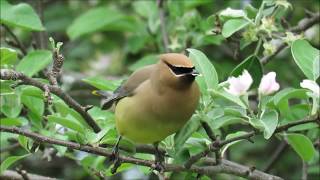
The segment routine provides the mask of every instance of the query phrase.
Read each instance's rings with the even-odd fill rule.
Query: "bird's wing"
[[[127,81],[126,81],[114,91],[114,93],[103,101],[102,105],[102,109],[109,109],[112,105],[114,103],[118,101],[122,98],[133,95],[135,89],[146,80],[149,79],[150,76],[155,66],[156,65],[150,65],[144,67],[139,70],[135,71],[128,79]]]

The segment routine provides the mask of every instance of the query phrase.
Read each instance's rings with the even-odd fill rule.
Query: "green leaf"
[[[278,124],[278,113],[274,110],[270,110],[272,111],[263,112],[261,116],[260,120],[263,126],[264,130],[263,132],[264,136],[265,139],[269,139],[272,135],[276,129],[276,128]]]
[[[230,75],[230,76],[234,76],[236,77],[242,74],[243,70],[245,70],[246,69],[250,74],[253,79],[253,83],[251,87],[254,88],[258,87],[260,83],[260,81],[263,75],[263,71],[262,66],[258,58],[257,57],[252,55],[247,58],[241,63],[234,68]]]
[[[14,49],[3,47],[1,47],[0,50],[0,67],[3,68],[9,68],[9,67],[14,65],[16,63],[17,57],[17,53]]]
[[[28,144],[29,140],[28,137],[27,137],[20,135],[19,134],[18,140],[19,144],[27,151],[29,152],[29,148]]]
[[[59,117],[55,115],[49,115],[47,118],[49,121],[54,122],[61,125],[65,127],[73,130],[78,132],[82,134],[84,134],[86,129],[81,124],[75,120],[74,120],[71,118],[68,119],[66,118]]]
[[[123,14],[117,10],[109,8],[103,7],[98,7],[89,10],[85,13],[76,18],[74,22],[67,28],[67,33],[69,37],[73,40],[83,35],[95,32],[104,30],[108,30],[108,26],[110,26],[114,25],[126,17]]]
[[[20,99],[20,94],[16,94],[10,93],[12,94],[6,94],[1,96],[0,103],[0,108],[2,113],[7,117],[12,118],[16,118],[20,114],[22,107],[22,105]]]
[[[291,134],[286,134],[286,137],[288,142],[291,146],[298,154],[304,161],[310,161],[314,156],[316,151],[312,143],[308,137],[302,134],[290,133]]]
[[[290,113],[289,104],[289,99],[294,98],[305,99],[308,97],[306,93],[308,91],[304,89],[301,89],[287,88],[278,92],[273,98],[274,105],[279,109],[280,113],[286,117],[291,118],[289,117],[293,115]]]
[[[295,61],[298,66],[306,76],[309,79],[314,80],[318,79],[319,75],[319,61],[320,61],[319,57],[320,51],[312,46],[310,44],[308,41],[299,39],[293,42],[291,48],[292,55]]]
[[[239,131],[231,134],[229,134],[226,136],[226,140],[237,137],[248,133],[244,131]],[[242,141],[244,141],[244,139],[240,140],[239,140],[231,142],[232,143],[227,144],[221,148],[221,156],[223,156],[223,155],[230,146]]]
[[[215,90],[213,90],[212,93],[213,97],[216,96],[221,97],[238,105],[241,106],[241,107],[246,109],[246,105],[242,102],[238,96],[235,96],[227,92],[223,89],[221,89],[217,91]]]
[[[42,99],[31,96],[22,95],[21,97],[21,101],[33,114],[37,116],[38,119],[42,119],[42,116],[44,112],[44,100]]]
[[[243,19],[231,19],[229,20],[223,24],[222,33],[223,37],[227,38],[229,37],[236,32],[247,26],[250,23],[247,20]]]
[[[228,115],[223,115],[225,116],[219,117],[215,119],[210,120],[209,123],[212,129],[218,129],[225,126],[232,124],[235,124],[243,122],[242,118],[237,117]]]
[[[200,127],[200,118],[198,115],[194,115],[184,126],[184,127],[177,132],[174,136],[174,146],[176,153],[180,153],[178,152],[183,148],[181,148],[186,141],[191,135],[194,132]]]
[[[30,77],[34,75],[38,72],[43,69],[49,65],[52,59],[51,52],[47,50],[37,50],[29,53],[19,62],[16,68],[17,71],[21,72]]]
[[[7,169],[14,163],[30,155],[31,154],[25,154],[27,155],[17,156],[11,156],[7,158],[1,163],[0,170],[0,174],[4,174],[2,173]]]
[[[137,13],[141,16],[147,18],[151,17],[153,14],[157,13],[158,9],[155,1],[134,1],[133,3],[133,7],[136,12]]]
[[[19,118],[1,118],[0,121],[1,127],[2,125],[9,126],[21,126],[22,124],[22,123]]]
[[[115,81],[107,80],[104,78],[97,76],[95,77],[91,77],[83,79],[81,80],[83,81],[97,88],[97,89],[109,91],[113,91],[120,85],[120,81]]]
[[[129,70],[134,71],[135,71],[140,68],[148,65],[155,64],[158,60],[158,56],[156,55],[147,55],[137,61],[131,65],[129,66]]]
[[[43,93],[43,91],[39,88],[33,86],[27,85],[23,85],[19,87],[22,87],[22,95],[25,96],[29,96],[37,98],[42,99],[44,98]]]
[[[71,108],[67,105],[62,100],[57,97],[54,97],[54,99],[53,104],[60,116],[61,117],[67,118],[71,118],[76,121],[80,123],[81,125],[85,127],[90,128],[89,126],[80,114],[73,109]],[[89,112],[90,114],[90,109]]]
[[[202,93],[205,94],[207,93],[208,89],[216,89],[218,86],[218,76],[214,66],[213,65],[206,56],[205,54],[198,50],[189,48],[189,49],[186,50],[189,52],[189,58],[191,59],[194,64],[196,68],[202,75],[203,76],[197,77],[197,82],[199,83],[200,87]]]
[[[45,29],[41,23],[40,19],[36,13],[30,5],[25,3],[20,3],[16,5],[12,5],[10,4],[5,0],[1,0],[0,5],[0,10],[1,14],[0,17],[1,23],[8,24],[6,25],[11,25],[23,28],[28,30],[41,31],[45,30]]]

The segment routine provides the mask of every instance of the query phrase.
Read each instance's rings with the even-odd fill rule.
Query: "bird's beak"
[[[195,77],[201,74],[195,69],[193,69],[193,70],[190,74]]]

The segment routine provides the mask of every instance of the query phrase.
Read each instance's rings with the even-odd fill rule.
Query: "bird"
[[[132,73],[127,80],[115,90],[111,96],[106,97],[101,109],[108,109],[115,103],[115,118],[116,128],[120,136],[116,145],[117,147],[122,136],[138,144],[157,144],[170,135],[175,133],[182,128],[191,117],[195,111],[199,103],[200,93],[198,85],[195,79],[199,74],[192,62],[188,57],[183,54],[175,53],[167,53],[159,56],[159,61],[155,64],[146,66]],[[97,92],[103,97],[107,94],[100,91]]]

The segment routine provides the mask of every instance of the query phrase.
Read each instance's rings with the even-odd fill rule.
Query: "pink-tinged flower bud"
[[[269,73],[263,76],[260,83],[258,90],[260,94],[264,95],[268,95],[273,93],[279,90],[280,86],[279,85],[276,81],[276,73],[274,72],[269,72]]]
[[[319,93],[320,89],[319,86],[316,82],[311,80],[306,79],[304,80],[300,83],[300,85],[303,89],[304,88],[311,90],[315,96],[319,98],[320,92]]]
[[[250,87],[253,82],[253,80],[251,76],[246,69],[245,71],[244,69],[243,74],[237,77],[230,77],[228,80],[229,86],[228,90],[226,87],[225,90],[231,94],[235,95],[236,96],[244,95]]]

